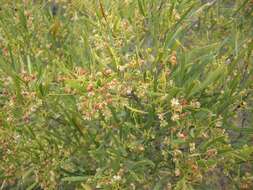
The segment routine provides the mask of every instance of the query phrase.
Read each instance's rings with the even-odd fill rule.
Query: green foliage
[[[99,189],[195,190],[210,189],[253,189],[253,161],[252,96],[253,62],[252,17],[253,5],[252,1],[161,0],[78,0],[40,1],[17,0],[1,2],[0,15],[0,189],[82,189],[86,190]]]

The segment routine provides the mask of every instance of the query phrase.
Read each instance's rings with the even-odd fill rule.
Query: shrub
[[[161,0],[89,1],[62,1],[50,3],[43,1],[5,1],[1,3],[0,18],[0,94],[0,179],[1,189],[155,189],[177,190],[202,189],[253,189],[252,105],[252,12],[253,4],[249,1],[213,1],[185,0],[165,1]]]

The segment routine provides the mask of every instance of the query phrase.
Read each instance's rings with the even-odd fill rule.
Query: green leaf
[[[126,104],[124,106],[131,111],[137,113],[144,114],[148,114],[148,112],[147,112],[133,108],[129,106]]]
[[[224,75],[224,74],[226,71],[226,67],[224,66],[219,66],[217,69],[211,72],[209,72],[209,73],[205,80],[198,85],[197,85],[193,88],[188,96],[188,98],[189,98],[205,89],[206,88],[211,84],[215,82],[219,79],[220,76]]]
[[[149,166],[153,168],[154,166],[155,168],[155,162],[154,164],[151,160],[145,159],[143,159],[143,160],[135,162],[131,162],[129,166],[129,169],[137,169],[139,167]]]
[[[138,0],[138,6],[140,11],[143,16],[147,15],[146,14],[144,10],[143,3],[143,1],[142,0]]]
[[[62,178],[62,181],[73,182],[84,182],[90,177],[88,176],[73,176],[69,177],[66,177]]]
[[[215,144],[220,142],[224,143],[225,137],[224,136],[220,136],[218,137],[217,137],[206,142],[201,145],[200,146],[201,149],[204,150],[205,150],[209,147],[210,147]]]

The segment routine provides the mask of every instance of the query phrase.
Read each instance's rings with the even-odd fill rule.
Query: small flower
[[[158,114],[158,117],[160,121],[160,126],[163,127],[167,126],[168,123],[167,122],[164,117],[164,115],[165,114],[162,113]]]
[[[201,105],[200,102],[196,101],[191,101],[190,104],[190,106],[196,109],[199,109]]]
[[[175,170],[175,175],[176,177],[180,176],[181,173],[179,169],[177,167]]]
[[[128,88],[126,92],[127,95],[130,96],[132,95],[133,91],[131,88]]]
[[[175,157],[179,157],[183,155],[182,151],[178,149],[175,149],[173,152],[173,156]]]
[[[178,99],[174,98],[171,100],[171,106],[174,111],[178,112],[182,112],[182,106],[179,101]]]
[[[210,137],[209,136],[207,132],[204,132],[200,135],[202,135],[202,137],[206,139]]]
[[[96,75],[97,77],[101,77],[102,76],[102,72],[97,72]]]
[[[120,72],[124,72],[126,70],[127,66],[125,65],[121,66],[119,66],[118,69]]]
[[[132,188],[132,190],[136,190],[136,185],[133,183],[130,184],[130,185]]]
[[[171,100],[171,106],[174,107],[180,105],[178,99],[174,98]]]
[[[165,114],[162,113],[158,114],[159,121],[160,120],[164,120],[164,115]]]
[[[162,127],[166,127],[168,124],[168,122],[164,120],[160,122],[160,126]]]
[[[165,145],[169,145],[170,143],[170,139],[167,137],[165,137],[163,141],[164,146]]]
[[[189,144],[190,148],[190,152],[193,153],[195,151],[196,147],[195,148],[195,143],[191,143]]]
[[[181,17],[179,13],[174,9],[173,11],[173,15],[176,21],[178,21]]]
[[[121,180],[121,176],[119,175],[114,175],[113,177],[113,181],[120,181]]]
[[[242,100],[241,105],[242,107],[246,107],[247,106],[247,102],[243,101]]]
[[[178,121],[180,118],[179,114],[175,113],[174,112],[171,118],[172,121]]]
[[[221,122],[223,121],[217,121],[215,125],[217,127],[221,127],[223,123]]]

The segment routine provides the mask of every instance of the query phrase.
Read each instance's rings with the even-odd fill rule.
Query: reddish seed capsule
[[[108,98],[106,102],[107,104],[111,104],[113,102],[112,98]]]
[[[213,148],[214,149],[211,149],[207,150],[207,155],[208,157],[215,156],[217,154],[217,150]]]
[[[112,70],[111,69],[107,69],[102,73],[106,76],[109,76],[112,72]]]
[[[188,104],[187,100],[183,99],[180,101],[180,104],[183,106],[187,106]]]
[[[175,66],[177,64],[177,60],[176,51],[173,51],[170,58],[170,63],[173,65],[171,66]]]
[[[88,84],[87,88],[85,89],[89,92],[93,91],[93,85],[92,84]]]
[[[8,56],[8,49],[7,48],[3,48],[2,50],[3,54],[5,57]]]
[[[29,114],[25,114],[23,117],[23,120],[26,124],[29,123],[30,119],[28,115]]]
[[[94,105],[94,109],[97,110],[102,110],[103,108],[103,104],[99,103],[98,103]]]

